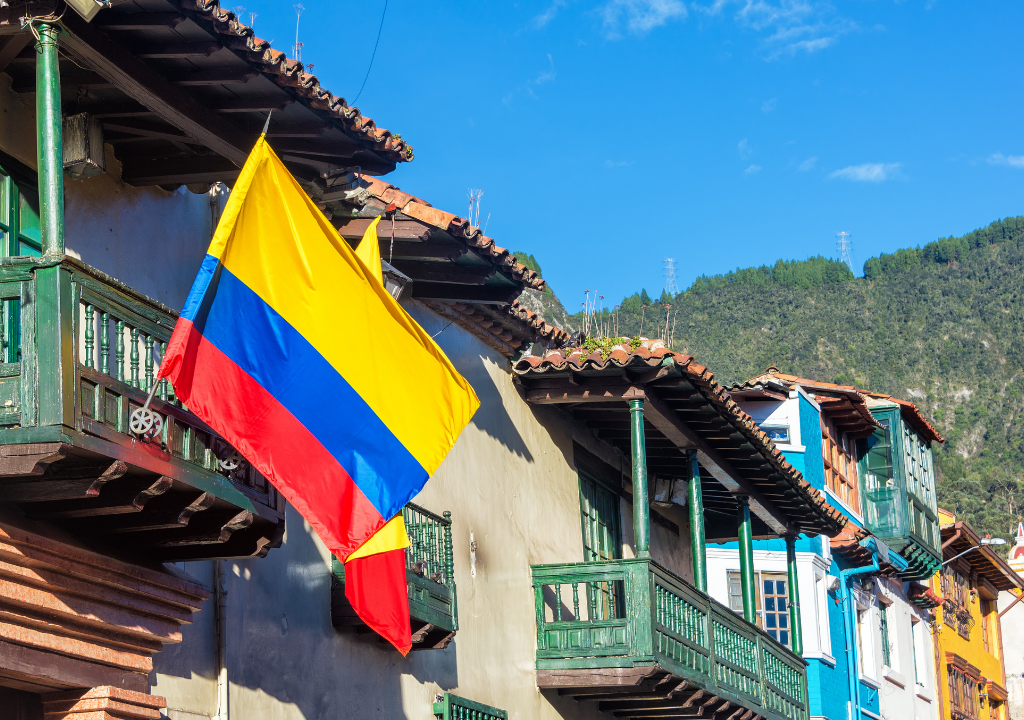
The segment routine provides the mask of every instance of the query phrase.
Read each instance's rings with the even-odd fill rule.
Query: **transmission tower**
[[[848,233],[844,231],[836,233],[837,241],[836,241],[839,254],[839,260],[847,265],[852,272],[855,272],[852,259],[852,242]]]
[[[675,261],[671,258],[665,258],[664,263],[665,291],[671,296],[678,294],[678,289],[676,283],[675,267],[674,266]]]

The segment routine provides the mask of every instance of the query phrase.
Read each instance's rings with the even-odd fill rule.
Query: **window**
[[[893,660],[893,644],[890,635],[890,615],[893,611],[892,606],[882,603],[879,610],[882,657],[883,665],[896,669]]]
[[[916,684],[920,685],[924,685],[921,670],[921,660],[919,657],[919,647],[920,643],[918,637],[920,620],[911,617],[911,648],[913,660],[914,678]]]
[[[865,519],[869,529],[880,537],[900,537],[904,535],[903,508],[899,485],[894,477],[893,446],[890,418],[879,417],[878,420],[882,427],[875,430],[873,436],[856,440],[857,453],[861,458],[866,499],[865,508]]]
[[[857,605],[857,622],[856,626],[859,667],[860,674],[870,678],[876,678],[876,673],[873,636],[870,622],[871,608]]]
[[[787,444],[791,442],[790,437],[790,428],[787,426],[761,426],[761,428],[773,442]]]
[[[602,562],[621,558],[621,541],[619,497],[616,492],[591,475],[580,470],[579,478],[580,484],[581,519],[583,537],[584,562]],[[621,617],[624,606],[624,589],[621,582],[587,583],[588,607],[594,608],[599,618],[605,619]]]
[[[966,640],[970,640],[970,632],[975,622],[970,611],[970,593],[969,582],[966,576],[959,572],[951,565],[947,565],[942,568],[940,576],[943,600],[943,620],[947,625],[956,627],[958,633]]]
[[[831,655],[830,630],[830,625],[828,616],[829,606],[826,589],[825,574],[821,572],[815,572],[814,582],[815,624],[817,629],[818,647],[823,654]]]
[[[838,431],[830,419],[821,417],[821,428],[823,459],[826,487],[844,503],[856,512],[860,513],[860,502],[855,450],[853,442],[847,440],[846,436]]]
[[[763,600],[763,629],[781,644],[787,647],[791,647],[791,634],[790,617],[788,605],[788,576],[784,574],[762,573],[761,584]]]
[[[948,685],[952,720],[977,720],[978,716],[979,702],[978,684],[955,666],[950,665],[947,667],[948,673]]]
[[[792,646],[788,591],[788,574],[782,573],[755,572],[755,587],[756,625],[788,648]],[[743,609],[741,575],[739,571],[731,570],[728,575],[729,608],[742,616]]]
[[[23,182],[20,187],[4,169],[0,167],[0,256],[17,256],[22,255],[37,256],[41,255],[41,244],[38,193]],[[3,301],[3,325],[2,329],[4,350],[0,362],[20,362],[20,300],[10,299]]]
[[[617,493],[584,472],[580,472],[580,492],[584,555],[585,562],[599,562],[621,558],[621,542],[619,498]]]

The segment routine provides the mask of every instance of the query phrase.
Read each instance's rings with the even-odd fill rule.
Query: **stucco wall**
[[[232,717],[250,720],[291,720],[321,718],[431,718],[431,702],[436,692],[451,691],[510,711],[517,718],[580,718],[594,716],[595,706],[541,693],[536,688],[534,662],[536,636],[530,564],[582,561],[578,480],[573,465],[573,438],[564,415],[552,408],[532,408],[524,403],[513,386],[506,361],[469,334],[414,303],[406,306],[429,333],[443,331],[435,338],[481,398],[481,408],[443,464],[414,502],[434,511],[451,510],[460,629],[449,649],[415,652],[405,659],[370,635],[356,636],[337,632],[330,624],[330,555],[299,515],[289,509],[286,542],[262,560],[227,562],[227,638]],[[154,693],[167,696],[170,709],[210,717],[216,708],[214,611],[210,602],[179,646],[167,649],[155,658]],[[653,557],[689,577],[688,533],[684,524],[679,535],[655,524],[652,529]],[[623,530],[627,554],[631,554],[631,507],[623,502]],[[189,563],[187,570],[211,583],[210,563]],[[470,533],[476,542],[475,577],[470,572]]]

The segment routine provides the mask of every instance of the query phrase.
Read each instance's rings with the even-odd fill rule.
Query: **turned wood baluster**
[[[100,316],[100,372],[109,376],[109,353],[110,349],[109,336],[109,314],[103,311]]]
[[[146,378],[145,389],[147,392],[152,389],[154,380],[154,341],[152,336],[147,334],[144,339],[145,349],[145,380]]]
[[[588,590],[590,609],[589,611],[590,615],[590,621],[594,623],[597,619],[597,597],[599,590],[599,586],[593,583],[588,583],[587,592]]]
[[[445,584],[454,587],[454,572],[453,547],[451,527],[451,511],[444,511],[443,516],[448,522],[444,529],[444,538],[445,546],[444,550]]]
[[[90,304],[85,304],[85,331],[84,335],[85,343],[85,365],[91,369],[94,369],[94,340],[95,336],[94,329],[94,307]]]
[[[131,374],[130,383],[133,387],[140,388],[139,370],[140,366],[139,339],[139,331],[136,327],[131,327],[130,332],[130,340],[131,344],[130,357],[130,366]]]
[[[579,608],[578,585],[577,581],[572,583],[573,607],[573,620],[579,622]]]
[[[9,362],[12,360],[8,357],[7,326],[5,320],[5,309],[8,303],[6,300],[0,300],[0,362]]]
[[[562,620],[562,611],[561,588],[561,584],[556,584],[555,587],[556,601],[555,599],[557,613],[556,617],[556,621],[561,622]]]
[[[125,325],[124,321],[118,319],[115,324],[116,334],[116,346],[115,359],[116,363],[115,374],[115,378],[119,381],[124,381],[124,356],[125,352],[124,343],[124,333]]]
[[[438,549],[438,543],[439,539],[437,531],[437,523],[431,519],[428,522],[428,532],[427,543],[430,567],[431,573],[440,569],[440,559]]]

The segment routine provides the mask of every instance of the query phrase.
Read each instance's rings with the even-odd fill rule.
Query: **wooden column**
[[[36,67],[36,116],[38,173],[42,254],[50,256],[62,254],[64,250],[64,197],[61,92],[58,64],[58,36],[61,28],[51,22],[39,22],[36,26],[38,33]]]
[[[689,484],[689,512],[692,561],[695,587],[702,592],[707,592],[707,575],[704,512],[699,466],[695,452],[691,456],[691,476]]]
[[[795,654],[802,656],[803,649],[802,640],[802,628],[799,601],[799,591],[795,544],[796,536],[785,536],[787,557],[789,604],[790,612],[789,611],[792,640],[792,649]]]
[[[642,399],[630,399],[629,404],[630,410],[633,498],[634,539],[637,556],[643,558],[650,558],[650,524],[646,458],[645,437],[643,421],[643,412],[644,404]]]
[[[756,623],[756,603],[751,520],[748,498],[744,496],[737,496],[738,506],[738,533],[741,583],[744,619],[751,623]]]

